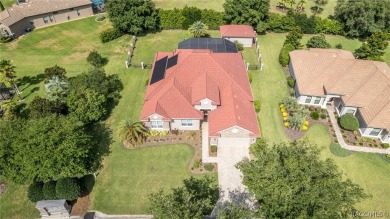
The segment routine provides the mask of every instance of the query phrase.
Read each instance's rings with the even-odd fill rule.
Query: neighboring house
[[[64,22],[70,20],[86,17],[93,14],[91,0],[27,0],[25,4],[15,5],[10,8],[6,9],[0,13],[0,29],[8,35],[16,38],[36,28],[42,27]]]
[[[220,26],[220,32],[221,38],[229,40],[232,42],[237,41],[241,43],[245,47],[252,47],[252,46],[255,42],[256,37],[257,35],[252,26],[246,25],[222,25],[224,26]]]
[[[234,138],[249,139],[253,143],[256,138],[260,137],[260,133],[256,115],[253,104],[253,99],[244,62],[240,53],[215,53],[210,50],[190,49],[178,49],[172,52],[160,52],[156,54],[152,72],[144,99],[144,103],[140,119],[150,128],[154,130],[199,130],[203,121],[208,121],[210,145],[218,145],[218,139]]]
[[[327,105],[333,102],[338,114],[352,113],[359,119],[361,135],[365,137],[378,138],[383,142],[390,143],[390,68],[386,63],[375,61],[355,59],[351,52],[343,50],[331,49],[312,49],[308,50],[297,50],[290,52],[290,62],[289,66],[291,75],[296,81],[295,91],[299,104],[311,105],[326,108]]]

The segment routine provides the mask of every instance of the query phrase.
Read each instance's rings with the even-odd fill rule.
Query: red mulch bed
[[[87,212],[89,205],[90,201],[89,192],[85,187],[84,190],[81,195],[78,199],[71,202],[72,208],[71,212],[71,216],[79,216],[84,217],[84,216]]]

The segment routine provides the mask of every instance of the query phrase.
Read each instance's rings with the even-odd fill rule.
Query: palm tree
[[[2,111],[3,117],[4,119],[8,119],[11,118],[14,111],[16,107],[16,103],[11,99],[8,99],[3,101],[0,106],[0,110]]]
[[[195,23],[190,26],[188,30],[193,37],[202,37],[207,35],[208,26],[200,21],[196,21]]]
[[[66,80],[62,80],[57,76],[55,76],[46,84],[45,85],[48,99],[52,100],[56,100],[60,98],[65,96],[66,92],[68,89],[68,82],[64,81]]]
[[[142,144],[148,135],[148,129],[144,124],[143,122],[133,122],[129,120],[123,120],[118,128],[118,135],[124,143],[127,143],[133,147]]]
[[[12,64],[10,60],[8,60],[2,59],[0,62],[0,82],[2,82],[9,86],[15,87],[14,88],[18,95],[22,94],[21,93],[17,86],[16,82],[14,80],[16,72],[15,69],[16,67]]]

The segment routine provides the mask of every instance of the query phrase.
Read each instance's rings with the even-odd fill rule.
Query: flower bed
[[[299,105],[294,97],[287,97],[282,101],[280,105],[279,104],[281,114],[283,118],[283,124],[285,128],[286,135],[293,139],[297,139],[299,138],[303,135],[303,131],[306,131],[308,128],[310,123],[307,119],[309,112],[306,108],[301,105]]]

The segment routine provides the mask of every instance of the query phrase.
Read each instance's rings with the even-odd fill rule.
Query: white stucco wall
[[[338,112],[339,114],[341,116],[347,113],[349,109],[350,110],[354,110],[353,116],[354,115],[356,115],[357,109],[356,107],[347,106],[343,106],[341,110],[341,112]],[[338,111],[338,107],[337,110]]]
[[[212,104],[212,101],[210,99],[206,98],[205,98],[200,101],[200,105],[195,105],[194,108],[198,110],[213,110],[217,108],[217,106]]]
[[[161,131],[170,130],[170,122],[168,121],[163,121],[163,127],[161,128],[152,128],[151,125],[151,121],[162,121],[163,119],[163,117],[157,114],[153,114],[149,116],[148,115],[149,121],[144,122],[146,126],[150,128],[152,130],[156,130]]]
[[[232,42],[237,41],[241,43],[241,45],[242,43],[244,47],[252,47],[252,46],[254,42],[254,38],[239,38],[227,37],[223,37],[223,38],[228,40]]]
[[[171,131],[172,130],[176,129],[181,130],[199,130],[200,128],[200,120],[196,119],[192,119],[192,122],[193,126],[182,126],[181,119],[173,119],[173,120],[170,124]]]

